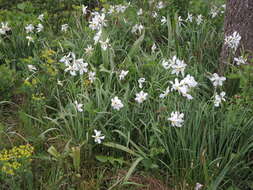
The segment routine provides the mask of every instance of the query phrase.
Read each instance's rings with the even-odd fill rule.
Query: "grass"
[[[131,3],[124,13],[106,13],[106,26],[102,30],[101,40],[110,39],[108,48],[104,51],[101,47],[102,41],[95,44],[93,39],[97,32],[88,27],[92,17],[82,15],[81,4],[73,1],[72,8],[55,14],[39,8],[39,4],[26,2],[22,5],[13,5],[12,9],[0,11],[0,18],[10,23],[11,33],[0,36],[0,63],[5,66],[0,68],[0,76],[6,76],[0,82],[0,124],[1,150],[8,149],[21,144],[31,144],[35,150],[31,158],[15,157],[6,160],[0,157],[0,168],[16,161],[22,163],[22,167],[14,169],[14,176],[0,171],[0,185],[2,189],[102,189],[157,189],[166,190],[195,189],[197,183],[203,184],[202,189],[244,189],[252,189],[252,158],[253,140],[252,99],[250,95],[252,84],[246,66],[237,67],[232,65],[222,74],[227,78],[223,85],[215,88],[209,78],[211,74],[219,72],[219,58],[223,40],[223,15],[220,6],[222,2],[216,2],[221,12],[213,19],[207,10],[211,2],[196,1],[179,10],[179,2],[165,2],[167,8],[157,9],[155,4],[150,4],[146,1]],[[66,65],[59,60],[73,51],[77,59],[83,58],[88,64],[88,70],[96,73],[95,80],[91,81],[87,73],[72,76],[66,70]],[[190,90],[193,99],[189,100],[176,91],[171,91],[171,81],[181,80],[188,74],[194,77],[198,85]],[[170,69],[163,69],[162,62],[170,59],[175,55],[187,64],[184,76],[172,74]],[[183,127],[174,127],[168,119],[175,110],[184,114]],[[41,33],[34,32],[27,34],[24,27],[31,23],[35,26],[40,22],[45,27]],[[226,100],[218,107],[214,106],[215,94],[226,90]],[[101,144],[95,143],[93,137],[95,129],[100,131],[105,137]],[[142,90],[149,94],[143,103],[136,103],[135,96]],[[116,96],[122,101],[123,107],[119,110],[113,109],[111,99]],[[138,34],[131,33],[132,27],[136,24],[142,24],[145,28]],[[169,85],[170,89],[168,96],[163,99],[158,97]],[[119,79],[120,70],[130,71],[123,80]],[[198,14],[203,14],[203,21],[199,26],[195,20]],[[194,15],[193,23],[186,21],[188,11]],[[83,111],[79,113],[74,101],[83,104]],[[104,6],[108,12],[110,2],[101,2],[99,10]],[[143,89],[139,87],[138,79],[145,78]],[[69,27],[66,32],[61,31],[61,25],[67,23]],[[90,55],[85,50],[89,44],[94,48]],[[45,17],[42,22],[37,19],[38,15],[44,13]],[[28,65],[34,66],[37,70],[29,72]],[[27,35],[35,40],[28,45]],[[166,24],[161,24],[162,15],[167,19]],[[157,19],[151,16],[152,11],[157,11]],[[144,14],[137,16],[137,10],[142,9]],[[178,16],[182,16],[185,21],[181,24]],[[14,21],[13,14],[20,20],[25,22]],[[154,50],[150,49],[154,43],[158,47]],[[64,1],[56,6],[64,6]],[[88,11],[96,11],[89,6]],[[246,75],[237,74],[244,71]]]

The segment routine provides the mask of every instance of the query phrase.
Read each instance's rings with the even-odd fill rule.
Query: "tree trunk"
[[[241,52],[242,51],[249,54],[249,55],[252,59],[253,51],[253,0],[227,0],[226,7],[226,11],[224,29],[225,36],[231,35],[232,33],[236,31],[240,34],[241,38],[240,44],[235,54],[237,56],[239,56]],[[230,52],[226,44],[224,44],[222,49],[221,56],[221,63],[223,66],[228,63],[229,53]]]

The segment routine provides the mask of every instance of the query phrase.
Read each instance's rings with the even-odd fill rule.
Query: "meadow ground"
[[[217,190],[253,190],[253,108],[253,69],[243,51],[235,54],[241,38],[237,31],[228,36],[224,36],[223,31],[224,13],[226,9],[223,1],[181,0],[108,1],[104,0],[100,2],[80,0],[44,1],[39,0],[19,2],[10,4],[0,1],[0,190],[7,190],[122,190],[126,189],[141,190]],[[219,61],[223,42],[230,48],[229,64],[222,71]]]

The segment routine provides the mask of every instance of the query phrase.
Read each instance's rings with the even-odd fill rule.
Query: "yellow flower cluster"
[[[45,99],[45,97],[43,93],[38,93],[40,94],[32,94],[32,99],[36,101],[40,101]]]
[[[30,157],[31,157],[34,151],[34,147],[29,144],[25,145],[21,145],[17,147],[16,146],[9,150],[7,150],[5,149],[0,152],[0,161],[1,171],[5,173],[10,175],[14,175],[16,170],[20,168],[22,165],[22,163],[19,163],[26,160],[31,161]]]

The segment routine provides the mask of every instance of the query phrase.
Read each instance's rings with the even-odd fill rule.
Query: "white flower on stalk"
[[[153,18],[157,18],[158,15],[157,12],[153,11],[151,14]]]
[[[37,33],[41,32],[44,28],[42,24],[40,22],[37,26],[36,31],[37,29]]]
[[[88,72],[87,66],[88,68],[88,63],[85,63],[83,59],[76,59],[75,53],[71,52],[66,56],[65,56],[62,58],[61,58],[60,62],[63,62],[67,68],[66,67],[65,72],[67,72],[69,71],[72,76],[76,76],[77,74],[78,71],[80,75],[82,75],[87,72]]]
[[[44,14],[40,14],[38,17],[38,19],[42,22],[44,19]]]
[[[193,15],[190,13],[188,13],[188,15],[186,19],[186,22],[189,22],[187,21],[192,22],[193,20]]]
[[[28,70],[31,72],[35,72],[37,69],[35,66],[31,65],[26,65],[28,66]]]
[[[62,86],[63,86],[63,82],[57,79],[57,85]]]
[[[34,29],[34,26],[31,24],[30,24],[25,27],[26,33],[32,33]]]
[[[187,65],[183,62],[185,61],[179,59],[175,56],[173,56],[173,58],[169,60],[170,63],[168,67],[171,67],[172,69],[171,75],[172,74],[176,74],[177,76],[181,73],[183,77],[184,75],[184,71]]]
[[[156,6],[157,9],[161,9],[165,7],[164,3],[161,1],[159,2],[158,3]]]
[[[172,112],[170,118],[169,116],[168,120],[171,121],[172,126],[178,127],[182,127],[184,120],[184,113],[182,113],[175,111],[177,112]]]
[[[171,91],[178,91],[178,93],[185,97],[189,100],[192,100],[193,98],[189,93],[189,92],[191,88],[188,83],[191,83],[189,82],[187,83],[186,81],[187,79],[184,80],[184,79],[180,81],[176,78],[174,82],[170,81],[170,82],[172,85]]]
[[[91,55],[94,49],[91,45],[87,45],[87,48],[84,49],[86,54]]]
[[[164,92],[159,95],[159,97],[163,99],[164,97],[165,99],[166,95],[167,97],[170,91],[170,87],[168,86]]]
[[[181,83],[186,85],[190,87],[191,88],[193,88],[197,86],[199,84],[195,81],[194,77],[188,74],[181,82]]]
[[[196,19],[197,25],[200,25],[203,21],[203,17],[200,13],[200,15],[198,15]]]
[[[154,53],[157,48],[156,44],[154,42],[151,48],[152,53]]]
[[[240,43],[241,37],[240,35],[236,30],[233,34],[225,37],[225,43],[227,46],[235,51],[236,51]]]
[[[85,15],[87,14],[87,10],[88,6],[86,6],[82,5],[82,14]]]
[[[61,31],[66,32],[67,32],[68,28],[69,28],[68,24],[65,24],[61,25]]]
[[[140,91],[140,92],[136,94],[136,96],[135,101],[139,103],[140,105],[142,103],[147,99],[148,93],[146,93],[142,91]]]
[[[214,87],[221,86],[223,85],[223,83],[226,79],[226,78],[222,76],[220,77],[217,73],[213,73],[215,74],[212,74],[211,78],[210,76],[209,78],[213,84]]]
[[[120,73],[119,78],[119,80],[123,80],[129,72],[129,71],[122,70]]]
[[[172,67],[172,71],[171,74],[176,74],[178,77],[179,73],[183,74],[181,75],[184,76],[184,71],[187,65],[185,64],[183,60],[179,60],[178,59],[177,64],[170,66]]]
[[[115,8],[116,12],[119,13],[124,13],[125,11],[125,10],[129,7],[124,5],[118,4],[120,5],[116,5]]]
[[[219,107],[222,101],[226,101],[225,98],[226,93],[223,91],[219,94],[215,94],[214,105],[215,107]]]
[[[95,35],[93,39],[94,41],[94,45],[96,45],[99,41],[102,35],[102,30],[99,30]]]
[[[77,111],[79,112],[83,112],[83,108],[82,110],[83,104],[80,104],[76,101],[74,101],[75,106]]]
[[[91,28],[93,30],[97,30],[97,31],[101,30],[103,26],[107,26],[106,22],[108,22],[105,19],[105,15],[104,13],[100,14],[97,12],[92,13],[93,16],[90,22],[89,23],[89,28]]]
[[[74,63],[77,67],[77,71],[79,71],[79,74],[82,75],[83,75],[83,74],[88,72],[88,68],[86,67],[88,67],[88,63],[84,62],[83,59],[78,59],[73,61],[76,61]]]
[[[110,46],[109,42],[109,38],[108,38],[104,41],[100,40],[99,43],[100,41],[100,45],[102,49],[103,50],[105,50],[103,51],[108,50],[106,49]]]
[[[143,12],[142,8],[140,8],[137,13],[138,17],[139,16],[143,14]]]
[[[178,16],[178,24],[180,27],[183,23],[183,20],[181,16]]]
[[[133,26],[131,32],[137,34],[137,33],[141,34],[143,29],[144,29],[144,26],[141,24],[137,24]]]
[[[113,108],[114,109],[119,111],[120,109],[124,107],[124,106],[121,100],[116,96],[115,97],[111,99],[111,105]]]
[[[7,32],[11,30],[10,26],[9,28],[8,26],[8,22],[1,22],[0,34],[5,35],[6,33]]]
[[[105,136],[101,134],[101,131],[97,131],[95,128],[94,133],[96,134],[91,137],[93,137],[95,142],[99,144],[101,144],[102,140],[106,139],[105,138]]]
[[[234,60],[238,66],[242,64],[247,64],[247,59],[242,56],[241,56],[237,58],[234,58]]]
[[[164,16],[162,16],[161,23],[163,25],[167,23],[167,18]]]
[[[139,80],[138,78],[139,88],[143,88],[143,83],[145,82],[145,78],[140,78]]]
[[[108,14],[111,14],[115,12],[115,6],[111,5],[110,6],[108,12]]]
[[[96,72],[89,72],[88,75],[88,77],[91,83],[93,83],[95,81],[96,77],[94,76],[96,76]]]
[[[202,184],[198,183],[196,183],[196,185],[194,189],[195,190],[201,190],[203,186]]]
[[[162,63],[163,68],[167,70],[168,69],[170,68],[170,65],[168,61],[164,59],[163,58],[161,65]]]
[[[28,46],[30,46],[30,43],[35,41],[34,40],[31,36],[26,36],[26,38],[28,41]]]
[[[219,12],[218,8],[215,6],[211,8],[210,14],[212,18],[216,18],[214,17],[218,16]]]

